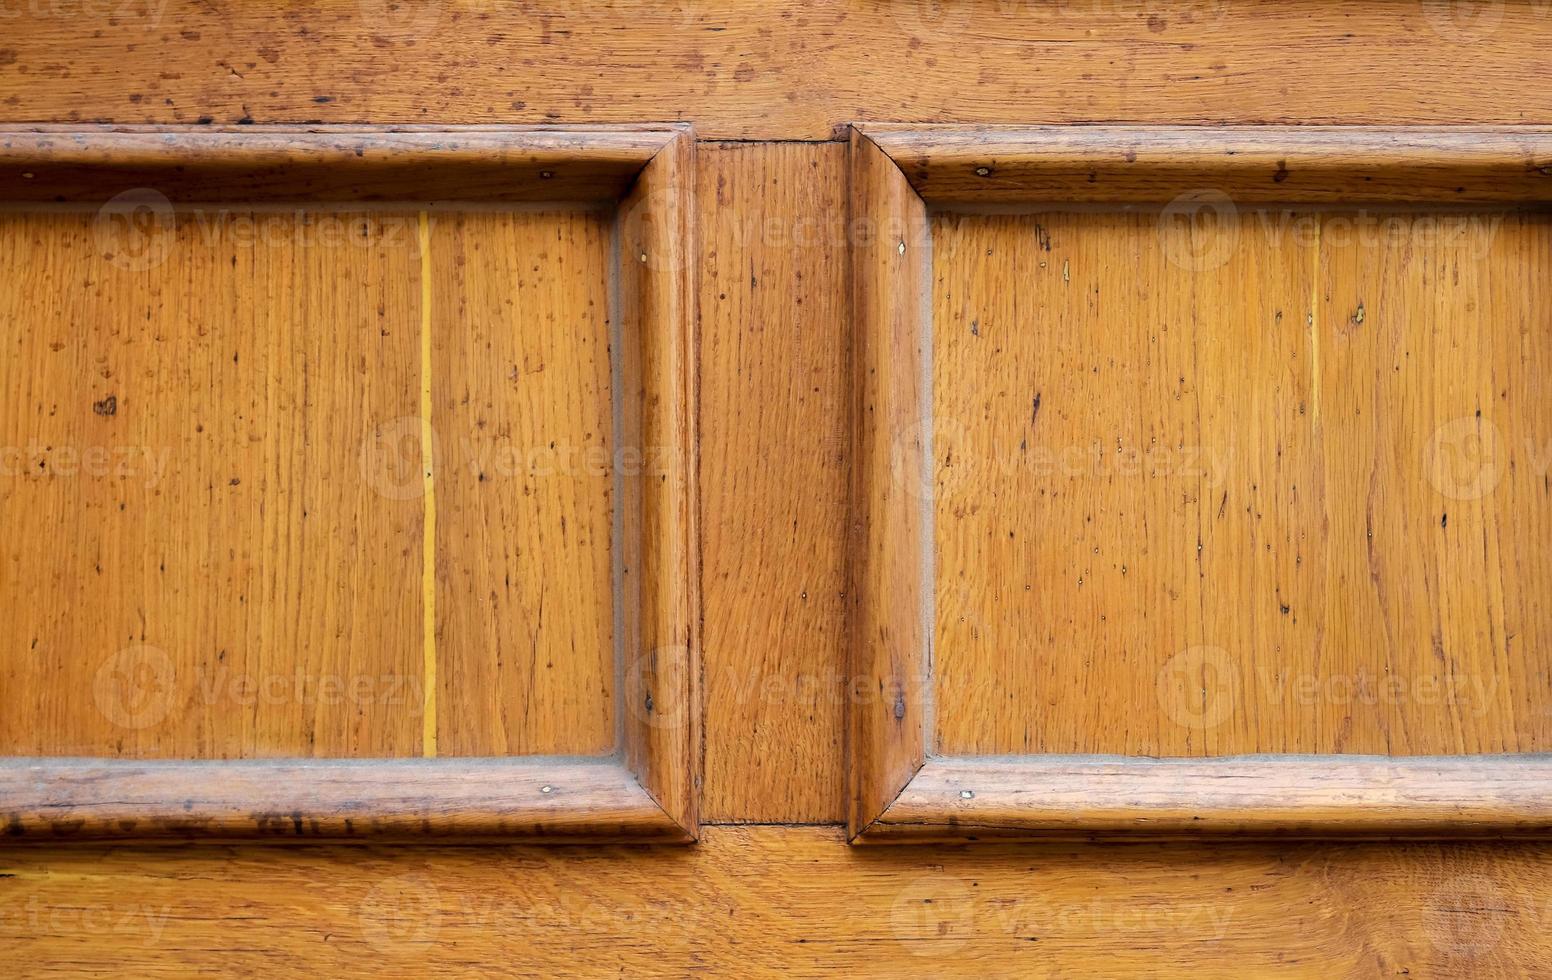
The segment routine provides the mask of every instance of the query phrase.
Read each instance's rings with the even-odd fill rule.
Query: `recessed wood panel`
[[[935,750],[946,754],[1101,753],[1178,756],[1254,753],[1471,754],[1546,750],[1551,733],[1552,615],[1535,599],[1552,589],[1548,469],[1552,411],[1535,393],[1552,357],[1552,314],[1544,300],[1552,222],[1539,215],[1232,212],[1195,220],[1168,213],[941,215],[934,219],[932,489],[935,524]]]
[[[10,285],[0,292],[0,441],[6,457],[0,488],[0,622],[4,622],[0,754],[210,758],[417,755],[420,750],[420,501],[383,493],[367,463],[383,426],[417,412],[418,277],[413,214],[167,213],[150,208],[133,224],[122,214],[9,213],[0,218],[0,252]]]
[[[613,214],[599,211],[533,213],[507,211],[432,215],[429,238],[433,277],[433,430],[436,438],[438,752],[443,755],[606,754],[615,746],[615,622],[612,550],[615,483],[611,367],[614,321],[609,292]]]

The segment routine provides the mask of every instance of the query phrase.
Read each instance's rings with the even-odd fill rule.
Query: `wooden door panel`
[[[419,500],[382,496],[361,479],[357,460],[378,425],[417,413],[418,266],[414,214],[337,212],[326,216],[238,211],[188,213],[141,230],[95,213],[8,213],[0,223],[16,285],[0,298],[7,333],[0,442],[9,447],[4,501],[5,585],[0,591],[0,618],[7,622],[0,752],[10,755],[89,755],[139,758],[340,757],[420,754]]]
[[[933,220],[933,495],[936,557],[934,689],[937,751],[949,755],[1076,753],[1164,756],[1306,753],[1430,755],[1545,751],[1548,737],[1548,621],[1530,596],[1547,595],[1552,566],[1522,543],[1544,539],[1552,513],[1543,464],[1552,414],[1530,391],[1552,351],[1552,315],[1531,284],[1545,273],[1552,226],[1542,214],[1246,211],[1216,215],[1208,208],[1194,230],[1172,212],[939,215]]]
[[[261,351],[295,348],[327,416],[287,419],[275,437],[319,447],[390,400],[365,442],[408,515],[392,597],[350,595],[393,646],[352,658],[404,661],[425,702],[391,731],[349,712],[255,719],[398,739],[404,751],[203,760],[108,755],[0,760],[0,934],[16,975],[506,973],[533,975],[1529,976],[1546,961],[1547,849],[1509,836],[1548,834],[1542,613],[1545,498],[1536,489],[1544,282],[1545,127],[1552,123],[1545,0],[1054,2],[871,0],[521,3],[297,0],[283,8],[134,0],[105,5],[17,3],[0,14],[0,197],[9,218],[87,212],[127,187],[161,188],[180,216],[192,208],[407,214],[415,240],[403,273],[413,336],[372,337],[391,400],[333,359],[357,339],[276,336]],[[1017,365],[1048,373],[1034,429],[1074,442],[1169,431],[1237,439],[1218,473],[1150,457],[1165,473],[1128,479],[1112,459],[1073,474],[930,472],[910,441],[853,437],[926,420],[922,402],[964,402],[960,445],[1000,450],[1032,427]],[[1525,226],[1494,235],[1488,262],[1518,276],[1474,275],[1414,225],[1380,250],[1344,245],[1341,222],[1356,209],[1428,215],[1513,213]],[[304,611],[384,566],[376,549],[328,543],[336,563],[285,564],[287,602]],[[550,435],[616,456],[663,443],[684,450],[679,462],[620,481],[547,467]],[[1230,197],[1241,231],[1223,267],[1183,271],[1169,256],[1215,258],[1211,199],[1187,196],[1165,234],[1138,215],[1210,187]],[[307,524],[245,512],[208,530],[211,543],[273,524],[258,564],[295,558]],[[1027,627],[1040,614],[1117,638],[1103,687],[1061,634]],[[1411,160],[1368,171],[1354,194],[1354,135],[1401,126]],[[1015,309],[1028,331],[996,326],[997,351],[912,324]],[[881,460],[922,476],[896,512],[870,513],[867,477]],[[1106,331],[1119,286],[1153,310],[1193,329]],[[999,536],[999,484],[1066,494]],[[55,375],[17,364],[3,343],[1,411]],[[1011,587],[1027,553],[1049,582],[1076,571],[1060,604]],[[3,294],[0,338],[32,293],[87,293],[23,277]],[[848,123],[883,119],[863,128],[883,149],[872,174],[855,169]],[[1218,478],[1261,506],[1216,514],[1201,486]],[[1369,698],[1329,680],[1373,673],[1412,700]],[[0,522],[38,552],[57,539],[13,518],[0,480]],[[1427,687],[1482,676],[1487,711]],[[215,712],[202,721],[243,748],[263,731]],[[986,555],[1008,579],[955,590],[928,547],[973,586]],[[1087,341],[1051,345],[1035,295]],[[1266,232],[1255,215],[1287,206],[1321,222]],[[1068,277],[1026,241],[1060,226]],[[26,702],[0,732],[66,721]],[[1284,332],[1262,327],[1268,306],[1317,316]],[[1300,841],[1297,836],[1464,836],[1480,840]],[[1176,635],[1230,633],[1223,662]],[[364,290],[322,274],[316,284],[337,308]],[[964,391],[941,372],[948,356],[985,384]],[[34,676],[41,702],[91,704]],[[1048,153],[1023,154],[1015,129],[1042,129]],[[1375,549],[1336,548],[1374,517]],[[942,482],[958,495],[952,515],[920,491]],[[1160,518],[1087,524],[1097,507]],[[1149,618],[1130,634],[1115,624],[1121,601]],[[855,222],[857,201],[877,202],[887,223]],[[317,507],[357,502],[335,478]],[[70,427],[112,423],[75,402]],[[307,654],[329,669],[350,638]],[[1152,133],[1117,154],[1115,128]],[[353,448],[344,475],[372,492]],[[1298,498],[1266,489],[1298,474]],[[1069,548],[1048,523],[1077,521]]]
[[[23,705],[4,717],[0,795],[14,837],[532,837],[540,839],[693,838],[699,766],[694,464],[693,140],[679,127],[608,130],[8,130],[0,144],[0,167],[14,202],[4,219],[4,251],[30,289],[7,290],[6,429],[7,454],[5,614],[16,625],[4,663],[8,695]],[[351,757],[406,759],[351,766]]]
[[[609,294],[613,216],[606,212],[541,213],[475,212],[436,217],[433,223],[433,426],[441,478],[436,486],[438,753],[444,755],[603,755],[615,747],[615,538],[616,480],[612,369],[618,339]]]
[[[835,273],[846,261],[846,147],[841,143],[709,144],[701,148],[697,199],[701,242],[702,384],[702,461],[707,473],[700,500],[705,567],[706,819],[712,822],[830,822],[842,819],[844,781],[846,492],[849,458],[847,355],[848,304],[844,280]]]
[[[1089,129],[881,127],[852,138],[852,225],[867,237],[853,252],[856,381],[852,654],[861,695],[851,707],[852,827],[859,840],[1134,834],[1290,834],[1300,836],[1541,835],[1552,825],[1545,795],[1545,649],[1514,648],[1547,632],[1520,596],[1544,592],[1548,567],[1524,546],[1549,520],[1544,448],[1552,418],[1529,390],[1547,351],[1548,318],[1533,288],[1547,268],[1550,146],[1543,131]],[[1500,496],[1501,471],[1520,474]]]

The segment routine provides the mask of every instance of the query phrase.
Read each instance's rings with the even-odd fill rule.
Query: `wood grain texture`
[[[13,975],[234,972],[297,976],[487,971],[494,962],[517,974],[813,976],[1149,976],[1361,978],[1378,976],[1512,977],[1538,974],[1545,960],[1546,911],[1552,899],[1552,848],[1530,844],[1236,844],[1156,846],[991,845],[975,848],[846,848],[840,829],[708,828],[695,848],[97,848],[0,850],[0,925]]]
[[[866,843],[1058,838],[1089,839],[1136,836],[1161,839],[1226,836],[1343,839],[1380,838],[1542,838],[1552,835],[1552,756],[1534,755],[1418,758],[1281,756],[1223,757],[1206,760],[1125,759],[1089,756],[931,758],[887,811],[858,840]]]
[[[7,448],[0,490],[0,621],[5,622],[0,754],[203,758],[413,755],[419,753],[419,502],[383,495],[367,462],[380,426],[415,412],[417,294],[411,219],[392,213],[305,216],[240,212],[148,213],[149,223],[136,225],[115,214],[8,214],[0,222],[0,254],[10,274],[0,299],[4,354],[0,359],[0,444]]]
[[[936,750],[947,755],[1096,752],[1129,755],[1225,755],[1266,752],[1432,755],[1546,751],[1548,620],[1532,596],[1547,593],[1552,566],[1526,542],[1544,539],[1552,513],[1546,466],[1552,415],[1532,392],[1552,345],[1552,326],[1535,287],[1548,267],[1552,223],[1536,215],[1476,215],[1452,225],[1433,215],[1241,215],[1190,230],[1149,214],[946,215],[935,220],[935,426],[937,578]]]
[[[0,52],[0,112],[12,121],[217,122],[634,122],[646,119],[691,120],[710,138],[827,138],[838,124],[854,120],[1005,123],[1142,122],[1171,123],[1552,123],[1552,93],[1539,83],[1552,69],[1544,37],[1552,14],[1540,0],[1516,0],[1473,6],[1388,0],[1356,6],[1320,0],[1197,0],[1165,8],[1149,3],[1044,3],[977,0],[948,4],[838,0],[721,0],[715,3],[537,2],[520,7],[453,0],[424,4],[315,0],[293,4],[278,19],[268,8],[137,1],[117,8],[23,4],[14,10]]]
[[[919,194],[934,205],[1032,203],[1167,203],[1179,195],[1210,188],[1242,205],[1259,203],[1414,204],[1546,204],[1552,201],[1552,130],[1523,127],[1478,128],[1222,127],[1185,126],[905,127],[872,124],[860,127],[902,168]]]
[[[850,150],[850,223],[852,237],[854,436],[849,546],[851,658],[848,760],[850,779],[848,822],[853,832],[861,830],[888,805],[925,759],[931,653],[925,596],[931,591],[931,446],[928,326],[931,280],[930,235],[926,208],[894,163],[867,137],[853,129]]]
[[[624,839],[681,842],[686,835],[644,791],[634,777],[614,760],[530,759],[225,762],[150,762],[90,759],[11,759],[0,762],[0,793],[8,843],[118,840],[263,840],[279,842],[400,841],[489,841],[521,837],[539,842],[604,842]]]
[[[567,202],[612,203],[621,197],[637,173],[683,127],[467,127],[447,129],[344,126],[326,127],[46,127],[0,128],[0,182],[6,200],[36,203],[63,201],[98,204],[125,190],[150,186],[178,204],[365,202],[453,200],[461,202]]]
[[[624,605],[623,708],[623,756],[626,764],[670,816],[693,838],[697,829],[704,757],[702,726],[700,554],[696,508],[698,477],[698,298],[694,272],[699,252],[695,221],[695,138],[687,133],[674,140],[649,163],[619,207],[617,226],[622,394],[617,426],[621,449],[615,462],[625,479],[621,532],[625,545],[621,584]]]
[[[699,156],[698,201],[702,246],[702,482],[707,738],[705,817],[708,821],[827,822],[844,819],[843,766],[847,461],[850,454],[847,347],[849,300],[840,270],[846,262],[846,144],[704,145]]]
[[[438,593],[437,675],[439,683],[438,754],[459,756],[608,755],[617,743],[613,561],[614,482],[609,281],[613,275],[612,215],[599,212],[468,212],[432,218],[433,317]]]

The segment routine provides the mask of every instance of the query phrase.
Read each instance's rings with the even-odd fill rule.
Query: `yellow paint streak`
[[[419,214],[419,237],[421,300],[420,349],[420,403],[424,517],[422,551],[423,625],[423,755],[429,758],[437,756],[436,568],[436,519],[432,411],[432,275],[429,213],[423,210]]]
[[[1321,357],[1319,319],[1321,260],[1323,217],[1315,215],[1315,234],[1313,246],[1313,262],[1310,307],[1307,321],[1310,335],[1311,407],[1312,427],[1317,433],[1320,429],[1321,387]]]

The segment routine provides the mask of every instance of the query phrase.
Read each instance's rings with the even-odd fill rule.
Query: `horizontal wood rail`
[[[657,804],[629,770],[614,759],[438,759],[154,761],[50,758],[0,760],[0,817],[10,842],[213,838],[251,840],[324,841],[351,840],[453,842],[521,839],[549,843],[637,840],[685,841],[690,835]]]
[[[1116,837],[1181,838],[1222,837],[1305,838],[1507,838],[1552,836],[1552,755],[1471,757],[1267,756],[1194,759],[1144,759],[1071,756],[931,758],[894,801],[861,835],[861,843],[1026,838],[1086,839]]]
[[[932,494],[901,492],[902,480],[932,487],[932,210],[1156,206],[1208,189],[1230,205],[1543,208],[1552,202],[1552,130],[1526,127],[1461,128],[1030,126],[972,127],[865,124],[851,129],[850,222],[858,232],[852,248],[854,420],[850,590],[851,678],[860,694],[848,706],[849,830],[853,843],[1117,837],[1483,838],[1552,836],[1552,756],[1417,757],[1284,756],[1166,760],[1093,756],[943,757],[934,752],[932,622],[936,564]]]
[[[33,127],[0,129],[0,201],[28,203],[100,204],[127,190],[151,187],[174,204],[358,203],[450,200],[462,203],[616,203],[645,166],[688,127],[666,125],[634,127],[252,127]]]
[[[916,193],[931,204],[1161,204],[1190,191],[1212,189],[1239,204],[1428,205],[1542,205],[1552,202],[1552,132],[1524,127],[1428,128],[1137,126],[995,127],[895,127],[869,124],[860,131],[896,163]]]

